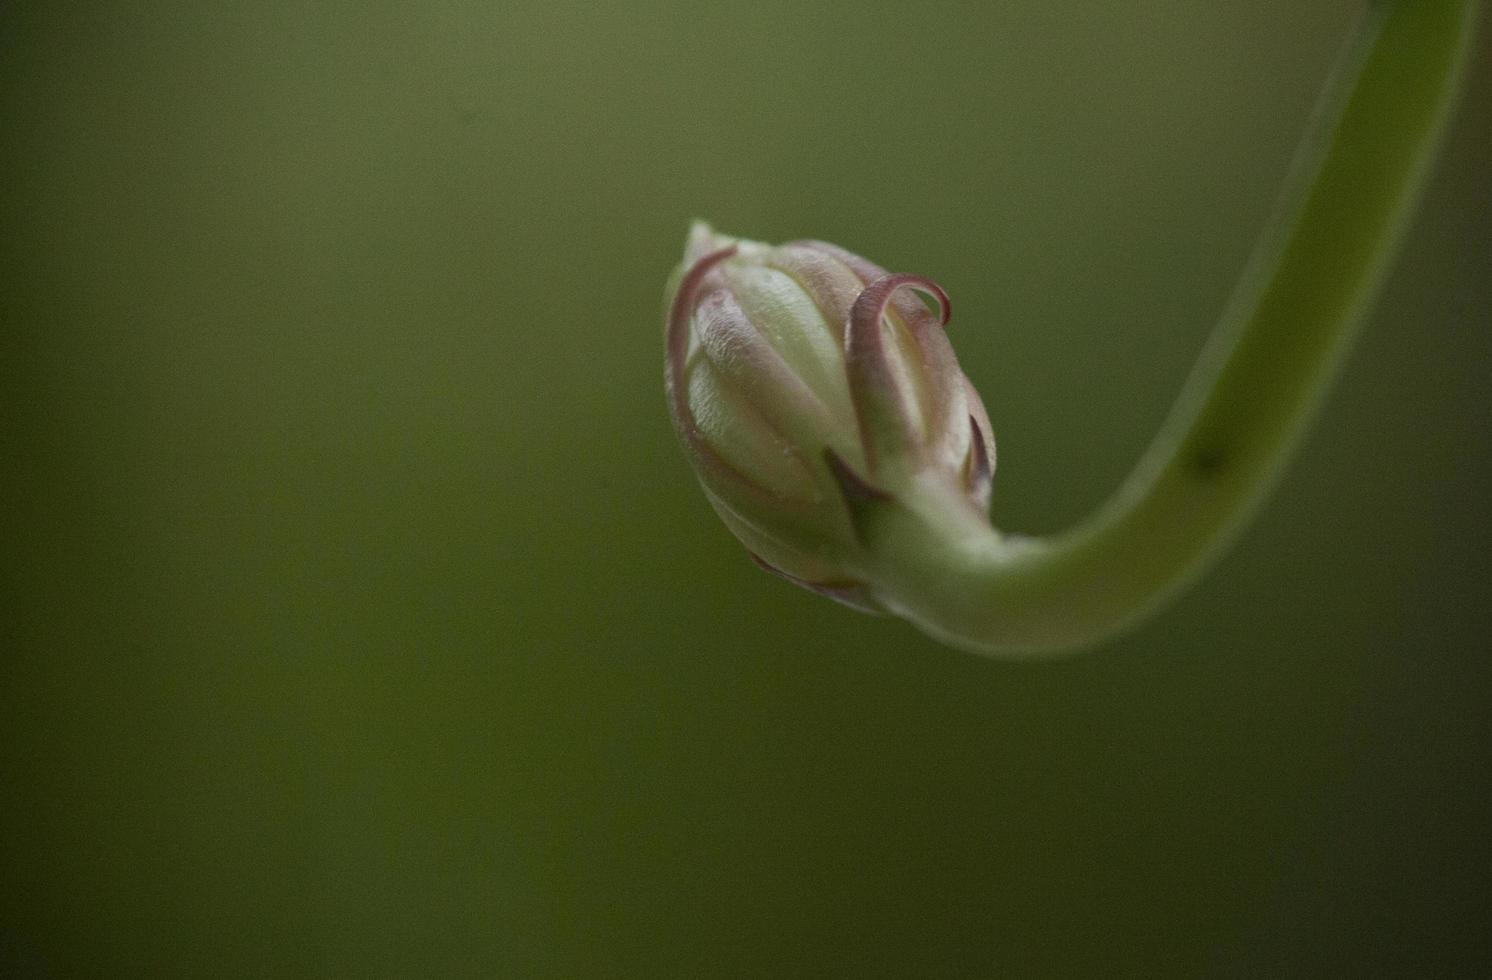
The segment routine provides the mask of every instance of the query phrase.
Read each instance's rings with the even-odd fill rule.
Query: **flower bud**
[[[683,262],[672,279],[666,329],[666,386],[674,427],[714,509],[761,566],[797,584],[867,611],[883,611],[896,604],[877,590],[875,544],[864,532],[864,516],[909,497],[975,513],[982,522],[987,511],[995,456],[986,409],[961,370],[944,332],[950,306],[942,288],[927,278],[888,272],[836,246],[810,240],[773,246],[718,235],[701,222],[691,230]],[[916,294],[935,300],[937,315]]]

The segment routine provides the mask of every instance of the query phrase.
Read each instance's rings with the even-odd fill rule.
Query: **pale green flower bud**
[[[893,274],[834,245],[808,241],[772,246],[719,235],[698,223],[689,236],[684,260],[673,278],[668,307],[666,379],[671,415],[682,444],[715,510],[760,565],[804,587],[872,612],[897,606],[876,586],[878,557],[862,532],[867,511],[894,506],[905,495],[986,520],[995,455],[986,409],[960,369],[943,329],[949,310],[947,296],[931,279]],[[941,315],[935,316],[912,290],[935,299]]]

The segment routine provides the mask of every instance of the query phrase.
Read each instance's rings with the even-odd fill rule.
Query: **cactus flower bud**
[[[760,566],[804,587],[868,612],[895,610],[897,602],[878,585],[878,554],[863,525],[866,514],[911,498],[986,524],[995,452],[985,407],[964,375],[943,330],[950,307],[940,286],[918,275],[894,274],[831,244],[807,241],[774,246],[722,236],[697,223],[688,238],[684,260],[673,278],[666,325],[666,383],[673,424],[711,504]],[[936,301],[936,316],[917,293]]]

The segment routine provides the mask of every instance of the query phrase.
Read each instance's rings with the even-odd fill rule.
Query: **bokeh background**
[[[858,616],[759,573],[712,515],[674,444],[661,397],[661,291],[692,217],[759,239],[826,237],[891,267],[936,276],[954,297],[954,342],[996,420],[996,522],[1036,533],[1066,526],[1112,489],[1158,426],[1244,262],[1357,4],[1346,2],[735,3],[449,0],[421,3],[8,3],[0,11],[0,535],[0,974],[47,976],[953,977],[1484,974],[1488,967],[1491,584],[1487,399],[1492,366],[1492,45],[1478,40],[1468,90],[1418,220],[1341,382],[1276,496],[1220,566],[1164,614],[1104,649],[1047,665],[1007,664],[942,649],[901,623]]]

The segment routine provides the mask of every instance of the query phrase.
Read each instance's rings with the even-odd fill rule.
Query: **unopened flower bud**
[[[697,223],[672,283],[666,329],[666,380],[671,415],[681,442],[715,510],[760,565],[795,583],[870,612],[896,606],[877,586],[877,553],[863,526],[865,514],[910,498],[985,518],[990,492],[995,451],[985,407],[962,372],[943,330],[949,314],[948,298],[937,284],[920,276],[893,274],[836,246],[810,240],[776,246],[724,237]],[[935,300],[936,313],[917,294]]]

